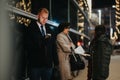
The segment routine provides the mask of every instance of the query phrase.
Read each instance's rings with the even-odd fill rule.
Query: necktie
[[[45,32],[44,31],[43,26],[41,26],[41,30],[42,36],[45,36]]]

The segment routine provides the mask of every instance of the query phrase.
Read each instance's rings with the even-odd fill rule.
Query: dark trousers
[[[107,80],[102,78],[99,79],[95,78],[97,79],[91,79],[94,80]]]
[[[88,63],[88,71],[87,76],[87,80],[91,80],[92,78],[92,60],[89,60]]]
[[[30,80],[51,80],[52,74],[52,68],[32,68],[30,74]]]

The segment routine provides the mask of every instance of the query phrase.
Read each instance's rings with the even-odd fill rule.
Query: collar
[[[37,20],[36,23],[37,23],[40,28],[41,26],[41,25]]]
[[[41,31],[41,25],[37,20],[36,22],[40,29]],[[43,28],[46,36],[46,29],[44,25],[43,26]]]

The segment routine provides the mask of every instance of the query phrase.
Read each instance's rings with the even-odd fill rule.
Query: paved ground
[[[110,70],[110,74],[107,80],[120,80],[120,55],[112,55],[111,57]],[[87,66],[85,69],[79,72],[79,75],[73,80],[87,80]]]

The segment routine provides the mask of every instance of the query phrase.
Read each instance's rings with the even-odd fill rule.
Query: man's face
[[[48,19],[48,13],[42,12],[40,14],[39,12],[38,19],[38,21],[42,24],[40,25],[45,25]]]

